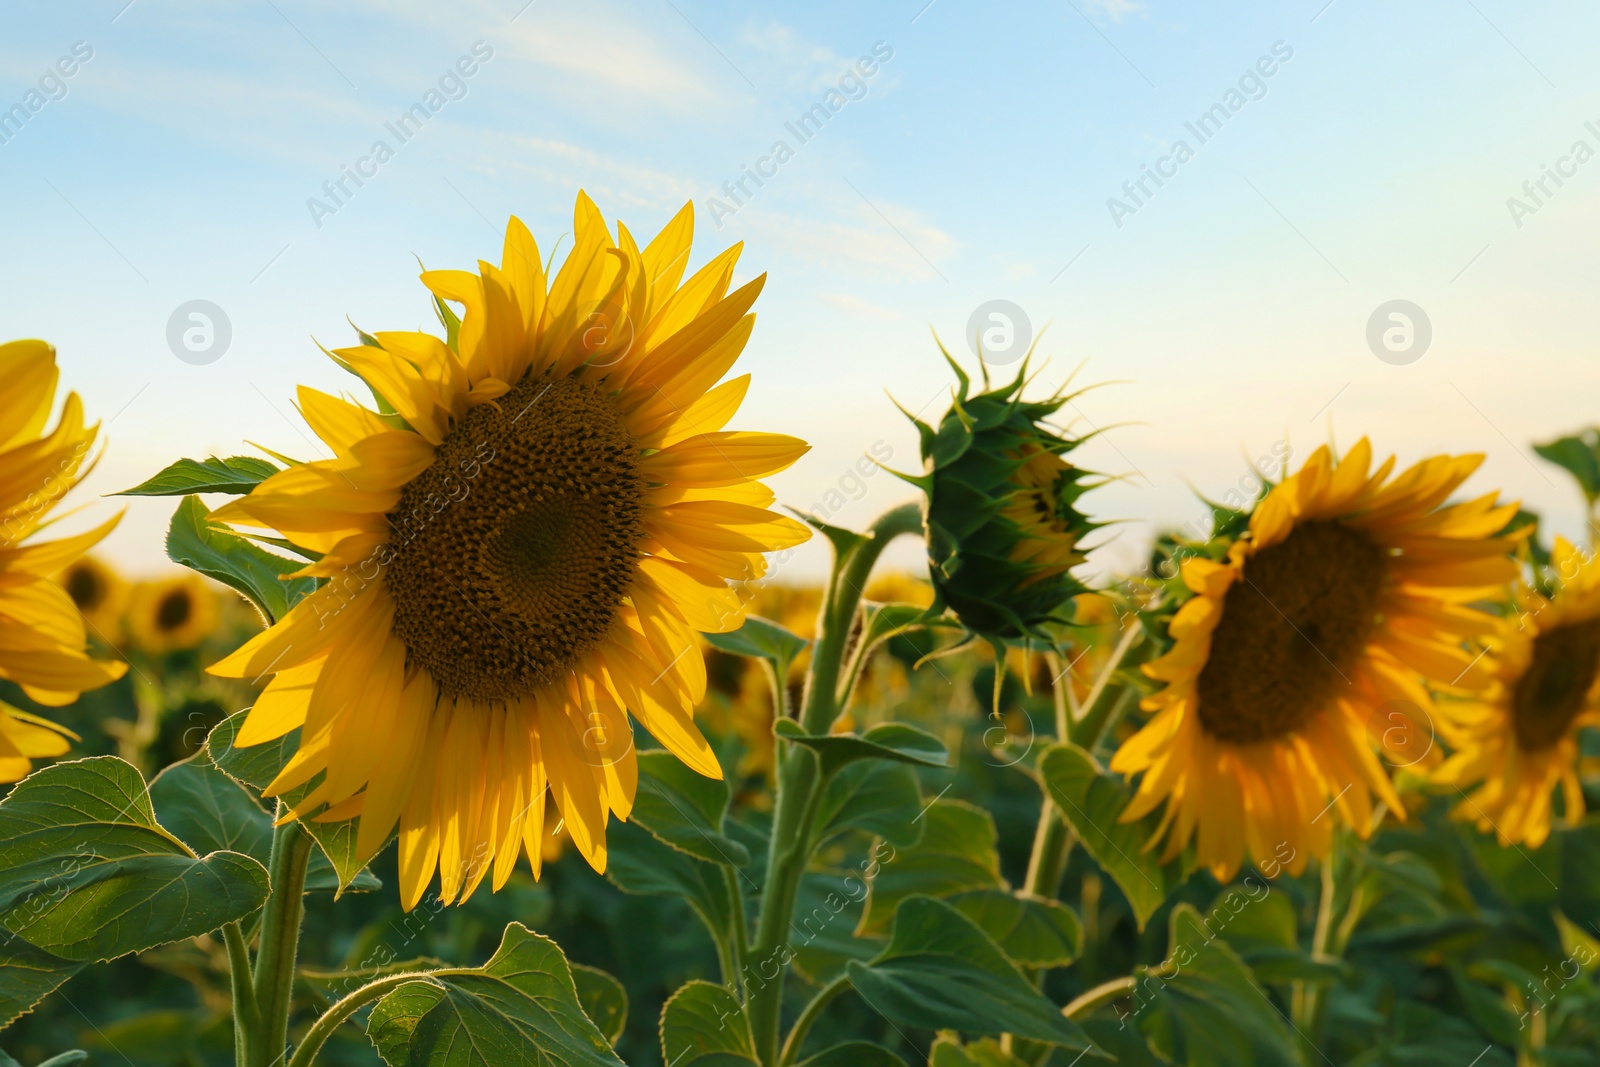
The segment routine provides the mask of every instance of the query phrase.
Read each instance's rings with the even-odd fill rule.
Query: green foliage
[[[234,714],[213,729],[207,740],[206,752],[211,763],[230,778],[253,791],[256,796],[271,783],[296,750],[300,733],[298,728],[272,741],[241,748],[234,744],[247,715],[247,711]],[[369,874],[364,876],[356,851],[357,819],[323,823],[308,817],[301,820],[303,827],[311,836],[332,873],[336,895],[353,888],[360,890],[375,888],[376,879]],[[286,806],[294,806],[321,781],[320,774],[303,785],[283,793],[280,798]],[[324,879],[319,873],[317,888],[322,888]]]
[[[1070,908],[1054,900],[1019,896],[997,889],[983,889],[956,893],[947,901],[986,932],[1014,963],[1030,967],[1063,967],[1069,965],[1081,952],[1083,932],[1079,919]]]
[[[208,932],[252,914],[265,900],[269,883],[263,865],[235,851],[214,851],[202,858],[157,822],[146,787],[134,767],[113,757],[96,757],[47,767],[19,783],[0,805],[0,926],[35,948],[73,962],[103,961]]]
[[[921,838],[924,822],[921,818],[922,797],[914,767],[902,763],[876,760],[860,760],[840,768],[830,778],[819,801],[817,839],[819,846],[847,831],[858,830],[877,835],[898,847],[911,846]]]
[[[736,1064],[756,1064],[756,1056],[753,1039],[743,1005],[727,988],[702,981],[693,981],[678,990],[667,1003],[661,1015],[661,1043],[665,1062],[685,1067],[732,1067]]]
[[[1057,744],[1040,756],[1039,772],[1050,796],[1088,851],[1124,893],[1132,907],[1140,930],[1185,878],[1186,873],[1178,860],[1160,864],[1153,850],[1145,849],[1156,825],[1155,813],[1131,824],[1119,821],[1134,792],[1120,777],[1103,770],[1090,754],[1071,744]]]
[[[315,579],[287,576],[303,567],[304,563],[271,554],[223,526],[208,520],[209,513],[197,496],[187,496],[180,504],[173,517],[166,540],[167,555],[174,561],[240,592],[256,606],[270,622],[280,620],[293,605],[316,588]]]
[[[742,867],[750,861],[749,853],[742,844],[723,835],[723,821],[730,800],[726,781],[711,779],[699,774],[665,751],[638,752],[639,782],[632,819],[663,843],[704,861]]]
[[[143,483],[115,495],[132,496],[185,496],[204,493],[246,494],[263,481],[280,470],[274,463],[254,457],[242,456],[219,458],[213,456],[204,460],[180,459]]]
[[[913,846],[898,851],[889,862],[882,863],[871,882],[867,909],[857,932],[861,934],[880,934],[888,929],[903,901],[915,895],[948,896],[968,890],[1002,888],[996,844],[997,838],[993,817],[986,811],[961,801],[942,800],[929,807],[919,820],[926,825],[920,840]]]
[[[820,735],[807,735],[799,724],[789,719],[781,719],[774,725],[777,737],[811,748],[819,754],[824,776],[830,775],[839,768],[855,761],[869,759],[889,760],[925,766],[940,767],[948,764],[948,752],[938,739],[911,725],[900,723],[885,723],[871,728],[864,734],[845,733]]]
[[[896,909],[889,945],[868,964],[853,962],[847,968],[852,986],[874,1009],[901,1025],[934,1029],[946,1028],[977,1035],[1012,1034],[1077,1050],[1088,1049],[1091,1043],[1079,1026],[1062,1015],[1058,1007],[1040,994],[982,929],[950,905],[926,896],[911,896]]]
[[[1533,446],[1534,451],[1543,458],[1561,467],[1573,476],[1585,498],[1592,505],[1600,496],[1600,430],[1589,429],[1575,436],[1568,436]]]
[[[768,661],[774,665],[779,677],[786,677],[790,666],[796,657],[810,645],[809,641],[796,635],[779,624],[747,613],[741,628],[725,633],[708,633],[703,635],[709,644],[724,652]]]
[[[605,1036],[583,1010],[568,962],[554,942],[515,923],[507,927],[500,947],[485,966],[468,971],[445,971],[404,983],[376,1004],[367,1025],[367,1035],[389,1067],[449,1064],[453,1067],[503,1067],[507,1064],[533,1061],[566,1067],[621,1067]]]

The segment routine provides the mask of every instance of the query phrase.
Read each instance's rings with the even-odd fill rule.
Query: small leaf
[[[705,861],[743,867],[751,861],[746,847],[722,834],[723,821],[729,801],[729,791],[725,781],[708,778],[696,772],[666,751],[638,752],[638,787],[631,819],[664,843]]]
[[[883,1047],[858,1041],[833,1046],[801,1062],[798,1067],[906,1067],[904,1060]]]
[[[798,636],[777,623],[748,613],[740,629],[724,633],[706,633],[702,635],[709,644],[723,652],[753,658],[769,660],[779,667],[781,677],[786,676],[788,668],[795,658],[810,645],[810,641]]]
[[[1226,942],[1209,930],[1198,912],[1188,904],[1178,904],[1171,913],[1168,960],[1158,968],[1142,968],[1132,997],[1139,1027],[1156,1050],[1173,1061],[1195,1067],[1267,1067],[1298,1062],[1296,1047],[1284,1020],[1264,990],[1255,983],[1248,968]]]
[[[1590,429],[1579,436],[1568,436],[1540,445],[1534,445],[1533,449],[1538,455],[1568,471],[1577,481],[1584,496],[1591,501],[1600,496],[1600,433]]]
[[[1016,895],[1002,890],[988,889],[960,893],[948,898],[949,902],[986,932],[1014,963],[1029,967],[1064,967],[1077,958],[1082,946],[1082,927],[1077,915],[1067,906],[1054,900]]]
[[[1071,744],[1055,744],[1040,759],[1040,772],[1049,794],[1095,861],[1117,884],[1130,902],[1139,930],[1186,877],[1179,861],[1161,864],[1154,850],[1145,849],[1156,825],[1155,812],[1138,822],[1124,823],[1118,820],[1132,797],[1132,789],[1117,776],[1104,771],[1089,753]]]
[[[272,818],[247,788],[214,765],[205,748],[188,759],[165,768],[150,785],[150,793],[158,821],[197,852],[228,850],[248,855],[265,865],[269,863],[273,832]],[[307,891],[340,891],[339,878],[323,850],[317,849],[310,858],[305,885]],[[368,871],[361,871],[349,887],[356,892],[380,889],[383,884]]]
[[[36,1067],[74,1067],[87,1061],[89,1057],[89,1052],[82,1050],[71,1050],[59,1054],[39,1063]]]
[[[865,759],[843,767],[830,778],[819,802],[817,818],[817,841],[819,845],[844,832],[858,830],[878,835],[897,847],[914,845],[922,836],[924,821],[918,819],[922,809],[922,799],[916,772],[907,764]]]
[[[853,733],[816,735],[807,734],[799,724],[789,719],[780,719],[775,723],[774,732],[777,737],[809,747],[817,751],[822,763],[822,773],[827,776],[849,763],[865,759],[880,759],[933,767],[947,767],[949,760],[948,752],[937,738],[909,724],[891,722],[878,725],[859,735]]]
[[[130,496],[179,496],[204,493],[246,494],[267,478],[279,472],[279,468],[269,461],[247,456],[224,458],[211,457],[205,460],[180,459],[140,485],[113,495]]]
[[[914,846],[898,850],[889,849],[887,855],[880,857],[877,873],[872,877],[867,910],[857,931],[858,935],[878,934],[888,929],[901,902],[915,894],[945,897],[965,890],[1003,888],[996,848],[997,836],[993,818],[987,811],[961,801],[942,800],[930,806],[918,821],[926,825],[921,840]]]
[[[963,1047],[956,1039],[945,1036],[938,1039],[930,1051],[929,1067],[1028,1067],[1024,1063],[1003,1050],[990,1038]]]
[[[214,765],[234,780],[250,788],[257,795],[270,784],[298,748],[300,728],[271,741],[242,748],[236,747],[234,741],[248,714],[247,710],[230,716],[213,728],[207,740],[206,752]],[[359,864],[356,849],[357,819],[323,823],[307,817],[300,822],[316,843],[331,875],[333,885],[328,887],[322,864],[314,857],[308,870],[307,889],[332,888],[337,896],[346,891],[368,891],[381,887],[382,883]],[[303,785],[282,794],[283,803],[291,808],[322,781],[319,774]]]
[[[587,1015],[610,1043],[614,1046],[624,1032],[628,1009],[628,1000],[625,988],[615,977],[599,969],[579,964],[570,964],[579,1001]]]
[[[900,1025],[992,1036],[1007,1033],[1080,1051],[1091,1048],[1091,1043],[1080,1027],[1034,987],[978,926],[948,904],[923,895],[905,899],[896,911],[889,946],[871,964],[849,963],[848,972],[853,987],[872,1008]]]
[[[606,877],[623,892],[641,895],[677,896],[687,901],[710,930],[720,932],[731,928],[733,907],[720,866],[702,861],[665,844],[630,821],[608,829],[608,860]]]
[[[284,576],[302,568],[303,563],[269,553],[242,536],[209,521],[209,513],[197,496],[188,496],[180,503],[173,517],[166,540],[167,555],[175,562],[231,587],[251,600],[271,622],[279,622],[293,605],[316,588],[316,580],[309,578]]]
[[[757,1058],[747,1016],[739,1000],[725,987],[696,979],[678,989],[666,1003],[662,1011],[660,1029],[664,1062],[680,1067],[745,1064],[756,1064]]]
[[[145,785],[137,770],[118,758],[106,756],[55,764],[23,779],[0,804],[0,925],[34,946],[69,961],[102,961],[213,931],[225,923],[244,919],[265,903],[268,887],[267,871],[256,860],[231,851],[217,851],[200,859],[157,823]]]
[[[404,983],[373,1007],[366,1034],[389,1067],[448,1064],[452,1067],[507,1067],[512,1064],[539,1063],[572,1067],[624,1067],[599,1029],[583,1011],[568,962],[554,942],[514,922],[506,927],[501,945],[487,965],[471,972],[449,972]]]

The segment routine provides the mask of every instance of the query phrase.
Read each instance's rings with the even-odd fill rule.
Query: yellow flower
[[[58,382],[54,348],[43,341],[29,340],[0,345],[0,677],[17,683],[30,698],[49,707],[70,704],[81,692],[111,683],[126,671],[126,664],[91,660],[86,654],[85,622],[70,596],[51,578],[109,533],[121,515],[85,533],[45,542],[32,540],[55,505],[86,474],[97,427],[84,427],[81,400],[69,392],[55,429],[46,432]],[[72,733],[46,720],[0,703],[0,781],[15,781],[30,772],[32,759],[65,755]]]
[[[1567,823],[1576,824],[1584,815],[1585,803],[1577,772],[1579,730],[1586,726],[1600,726],[1600,562],[1584,556],[1566,540],[1558,537],[1551,560],[1562,582],[1551,600],[1525,588],[1518,593],[1520,615],[1506,619],[1490,641],[1494,683],[1479,701],[1451,701],[1441,705],[1441,729],[1456,752],[1435,771],[1434,780],[1461,788],[1482,784],[1456,807],[1455,816],[1476,821],[1481,830],[1495,832],[1502,846],[1525,843],[1535,848],[1544,843],[1551,829],[1551,793],[1560,785]]]
[[[1495,620],[1466,603],[1514,579],[1517,564],[1507,555],[1516,538],[1497,537],[1517,510],[1489,495],[1447,506],[1443,503],[1480,463],[1482,456],[1432,457],[1391,478],[1393,458],[1371,473],[1371,447],[1364,438],[1339,462],[1324,447],[1262,499],[1223,562],[1191,557],[1181,566],[1184,583],[1196,594],[1177,611],[1168,628],[1175,646],[1143,670],[1168,685],[1142,704],[1157,714],[1119,749],[1111,764],[1119,773],[1144,775],[1124,822],[1167,804],[1151,844],[1166,836],[1168,858],[1196,840],[1199,862],[1226,881],[1246,859],[1282,858],[1281,848],[1292,849],[1291,872],[1328,853],[1335,822],[1365,834],[1372,828],[1374,796],[1395,811],[1403,810],[1373,744],[1383,745],[1396,763],[1417,762],[1429,750],[1433,704],[1422,680],[1460,689],[1482,688],[1489,678],[1467,643],[1492,628]]]
[[[215,595],[204,579],[197,575],[189,574],[136,585],[131,595],[127,617],[129,636],[135,647],[157,654],[194,648],[216,627],[217,611]]]
[[[512,218],[500,267],[423,273],[446,323],[449,341],[424,333],[379,333],[366,344],[334,353],[396,414],[381,414],[302,386],[300,409],[336,457],[285,469],[216,514],[222,520],[269,529],[324,557],[303,572],[330,580],[274,626],[211,669],[232,678],[274,675],[241,731],[240,744],[261,743],[301,727],[298,751],[267,791],[276,795],[321,777],[293,814],[332,820],[360,816],[358,851],[371,857],[398,823],[403,905],[413,907],[438,869],[443,900],[466,899],[493,866],[495,888],[503,885],[524,849],[538,875],[547,789],[580,851],[597,870],[605,869],[607,813],[628,818],[637,781],[628,711],[662,744],[703,775],[721,777],[721,768],[690,714],[707,685],[696,632],[735,630],[744,613],[729,580],[754,580],[765,572],[764,553],[805,541],[808,529],[767,509],[775,497],[758,479],[787,468],[809,447],[791,436],[723,430],[746,394],[748,375],[721,383],[749,338],[763,276],[728,292],[740,246],[725,251],[681,284],[691,247],[692,205],[641,251],[625,226],[613,237],[592,201],[578,195],[574,249],[552,279],[526,226]],[[465,306],[459,325],[444,299]]]
[[[113,568],[94,556],[85,556],[72,562],[55,576],[55,580],[67,593],[85,620],[91,634],[107,644],[114,643],[129,596],[129,585]]]

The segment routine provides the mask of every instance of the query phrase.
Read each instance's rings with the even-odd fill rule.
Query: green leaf
[[[980,928],[950,905],[923,895],[905,899],[896,911],[889,946],[871,964],[849,963],[850,983],[870,1006],[897,1024],[929,1029],[947,1029],[995,1037],[1003,1033],[1064,1046],[1075,1051],[1092,1047],[1082,1029],[1033,986]]]
[[[1533,449],[1538,455],[1568,471],[1577,481],[1584,496],[1591,501],[1600,496],[1600,433],[1590,429],[1579,436],[1568,436],[1540,445],[1534,445]]]
[[[1029,967],[1064,967],[1078,957],[1082,946],[1082,929],[1079,919],[1070,907],[1053,900],[1016,895],[997,888],[959,893],[949,898],[948,902],[983,929],[1014,963]]]
[[[447,1064],[451,1067],[506,1067],[511,1064],[536,1063],[562,1067],[624,1067],[599,1029],[583,1011],[568,962],[554,942],[514,922],[506,927],[500,947],[486,966],[467,972],[445,972],[402,984],[373,1007],[366,1034],[389,1067],[418,1067]]]
[[[925,821],[917,819],[922,809],[922,798],[917,776],[911,766],[897,762],[864,760],[842,767],[829,779],[820,798],[816,822],[819,845],[846,831],[859,830],[878,835],[897,847],[913,846],[921,837]]]
[[[1296,1047],[1285,1021],[1267,995],[1252,979],[1249,969],[1228,944],[1212,932],[1192,905],[1180,904],[1171,912],[1169,953],[1166,962],[1158,968],[1140,968],[1133,999],[1139,1027],[1159,1054],[1188,1067],[1269,1067],[1298,1062]]]
[[[790,925],[790,939],[796,969],[819,986],[841,975],[850,960],[868,961],[882,951],[883,939],[858,937],[853,934],[862,914],[867,891],[865,873],[872,868],[870,858],[859,867],[851,869],[827,868],[807,870],[802,876]],[[886,849],[892,847],[880,842],[875,848]]]
[[[270,622],[280,621],[293,605],[316,588],[316,580],[309,578],[284,576],[303,567],[303,563],[269,553],[242,536],[209,521],[209,513],[197,496],[188,496],[180,503],[173,517],[166,540],[167,554],[173,561],[229,586],[244,595],[261,610]]]
[[[150,795],[158,821],[198,853],[227,850],[249,855],[265,866],[269,863],[272,837],[272,817],[243,785],[215,766],[204,748],[189,759],[166,767],[150,785]],[[311,854],[305,886],[307,891],[339,891],[339,877],[324,852],[319,849]],[[349,887],[356,892],[380,889],[383,884],[368,871],[362,870]]]
[[[1130,824],[1119,821],[1134,792],[1120,777],[1104,771],[1089,753],[1072,744],[1058,744],[1045,751],[1039,762],[1040,773],[1049,794],[1095,861],[1116,883],[1130,902],[1139,930],[1186,877],[1181,862],[1159,863],[1155,851],[1145,848],[1156,826],[1156,813]]]
[[[59,1054],[39,1063],[36,1067],[73,1067],[88,1060],[89,1055],[87,1051],[81,1050],[71,1050]]]
[[[706,633],[702,635],[711,646],[727,653],[770,661],[778,667],[780,677],[786,677],[790,663],[810,645],[810,641],[797,635],[775,622],[748,613],[740,629],[723,633]]]
[[[624,1032],[628,1009],[628,999],[625,988],[616,978],[604,971],[581,964],[570,964],[579,1001],[587,1015],[613,1047]]]
[[[989,1038],[963,1047],[958,1040],[944,1036],[937,1040],[931,1050],[929,1067],[1028,1067],[1025,1063],[1001,1049],[997,1043]]]
[[[622,891],[630,894],[675,896],[686,900],[710,930],[720,932],[731,928],[733,910],[721,866],[704,862],[664,844],[631,822],[612,826],[608,831],[608,860],[606,877]]]
[[[1345,969],[1339,963],[1314,960],[1300,945],[1296,906],[1285,891],[1275,891],[1256,874],[1249,874],[1239,884],[1226,887],[1220,892],[1205,920],[1206,927],[1212,934],[1225,937],[1228,944],[1250,968],[1258,981],[1275,984],[1284,984],[1296,981],[1325,982],[1337,980]]]
[[[807,734],[799,724],[789,719],[780,719],[774,725],[775,736],[815,749],[821,759],[823,776],[828,776],[847,764],[863,759],[879,759],[933,767],[948,766],[949,757],[944,745],[935,736],[908,724],[892,722],[874,726],[861,736],[853,733],[817,735]]]
[[[801,1062],[798,1067],[907,1067],[903,1059],[881,1046],[857,1041],[833,1046]]]
[[[662,1010],[660,1032],[664,1061],[677,1067],[746,1064],[756,1064],[757,1058],[747,1016],[738,999],[726,987],[695,979],[674,992]]]
[[[234,742],[248,715],[248,709],[230,716],[213,728],[207,740],[206,751],[213,764],[231,778],[258,794],[270,784],[297,749],[300,735],[299,728],[269,742],[240,748]],[[312,837],[331,871],[336,897],[347,890],[366,891],[381,887],[381,882],[359,863],[356,849],[357,819],[322,824],[308,817],[301,820],[301,825]],[[322,781],[320,773],[303,785],[282,794],[281,799],[291,808]],[[308,871],[308,888],[312,888],[311,874],[323,868],[314,859]],[[314,888],[325,888],[325,880],[320,877]]]
[[[690,768],[668,752],[656,750],[638,753],[638,787],[631,819],[667,845],[709,862],[741,867],[750,863],[750,855],[743,845],[722,834],[723,821],[729,802],[729,791],[726,781],[707,778]]]
[[[140,485],[113,495],[128,496],[178,496],[205,493],[245,494],[267,478],[278,472],[280,468],[268,461],[246,456],[219,458],[213,456],[205,460],[180,459]]]
[[[250,915],[264,903],[269,886],[265,868],[247,856],[220,850],[200,859],[157,823],[139,771],[120,759],[107,756],[54,764],[19,782],[0,805],[0,925],[36,947],[69,961],[102,961],[206,933]]]
[[[902,901],[915,894],[942,897],[973,889],[1003,888],[996,848],[997,834],[992,816],[987,811],[961,801],[944,800],[935,803],[917,820],[926,825],[921,840],[913,847],[889,851],[889,855],[880,857],[878,870],[872,879],[867,909],[857,932],[860,936],[886,931]]]
[[[0,999],[0,1028],[7,1026],[72,977],[86,965],[82,962],[62,959],[35,947],[20,938],[0,931]]]

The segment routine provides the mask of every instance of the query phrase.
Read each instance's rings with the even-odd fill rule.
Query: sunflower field
[[[183,575],[134,580],[92,552],[118,520],[69,536],[50,528],[99,454],[98,429],[44,340],[0,347],[0,1065],[747,1067],[1171,1067],[1564,1067],[1600,1063],[1600,784],[1600,474],[1600,431],[1535,445],[1584,498],[1590,526],[1563,536],[1474,476],[1482,455],[1438,455],[1404,468],[1365,436],[1263,472],[1254,500],[1210,504],[1210,530],[1162,535],[1139,571],[1090,581],[1085,555],[1127,518],[1096,505],[1109,476],[1078,467],[1069,391],[1041,392],[1030,372],[952,360],[945,410],[915,424],[921,466],[897,471],[907,500],[859,530],[779,506],[764,480],[802,459],[807,443],[739,424],[750,375],[734,375],[766,276],[736,284],[737,244],[690,271],[693,208],[642,240],[579,194],[569,249],[559,254],[512,217],[498,265],[421,273],[434,330],[362,332],[327,355],[353,377],[345,396],[301,386],[295,406],[332,458],[180,457],[124,494],[173,498],[165,551]],[[816,586],[767,580],[771,564],[813,537],[832,546],[832,573]],[[888,544],[921,539],[925,572],[879,565]]]

